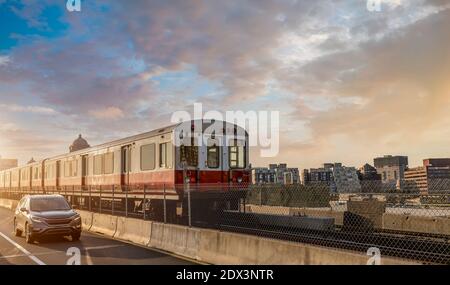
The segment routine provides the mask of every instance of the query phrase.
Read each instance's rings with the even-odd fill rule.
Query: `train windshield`
[[[229,154],[230,168],[245,168],[245,146],[236,145],[234,146],[230,146],[229,149]]]
[[[180,156],[181,162],[183,162],[187,164],[189,166],[194,166],[194,167],[198,166],[198,146],[195,145],[189,146],[182,145],[180,148]]]

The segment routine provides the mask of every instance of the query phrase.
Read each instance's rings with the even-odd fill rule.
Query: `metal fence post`
[[[188,199],[188,219],[189,227],[193,226],[192,225],[191,207],[191,197],[190,188],[190,184],[188,181],[187,185]]]
[[[143,214],[143,219],[146,220],[146,187],[148,186],[144,185],[143,202],[142,206]]]
[[[91,212],[92,211],[91,204],[92,199],[91,198],[91,194],[92,186],[90,185],[88,189],[89,189],[89,211]]]
[[[125,207],[125,212],[127,218],[128,216],[128,193],[129,187],[126,192],[126,196]]]
[[[102,210],[102,187],[100,184],[100,189],[99,204],[99,211],[101,214]]]
[[[112,202],[111,207],[112,215],[114,215],[114,211],[115,197],[115,185],[113,185],[112,188],[112,200],[111,204]]]
[[[166,205],[166,185],[164,182],[163,187],[163,194],[164,192],[163,198],[164,198],[163,202],[164,212],[164,223],[167,223],[167,212],[166,208],[167,210]]]
[[[262,188],[263,188],[261,185],[259,191],[260,189],[260,206],[262,206],[262,199],[263,201],[262,196]]]

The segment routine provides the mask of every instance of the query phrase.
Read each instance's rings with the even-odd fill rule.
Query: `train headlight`
[[[238,183],[242,183],[243,179],[242,177],[238,177],[237,179]]]

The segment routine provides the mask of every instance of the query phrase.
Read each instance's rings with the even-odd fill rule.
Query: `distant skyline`
[[[281,113],[280,150],[279,156],[269,159],[261,159],[257,150],[251,150],[251,161],[254,167],[283,162],[300,169],[318,167],[325,162],[341,162],[346,165],[359,167],[366,163],[373,164],[373,158],[388,154],[409,156],[410,166],[419,166],[425,158],[450,157],[450,32],[450,2],[445,0],[382,0],[381,12],[369,11],[364,0],[208,1],[187,0],[173,1],[82,1],[82,11],[69,13],[64,0],[23,1],[0,0],[0,155],[5,158],[18,158],[22,165],[32,157],[37,159],[67,152],[70,144],[80,133],[93,145],[139,133],[170,124],[171,113],[181,110],[191,110],[194,103],[201,102],[206,109],[224,112],[231,110],[275,110]]]

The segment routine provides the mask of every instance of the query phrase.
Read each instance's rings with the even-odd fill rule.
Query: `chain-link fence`
[[[379,181],[362,181],[357,191],[347,187],[344,191],[337,191],[326,183],[282,185],[278,184],[250,185],[180,185],[170,187],[163,184],[132,188],[111,186],[77,188],[73,187],[27,191],[9,190],[1,192],[0,198],[19,199],[26,194],[62,194],[74,205],[80,209],[89,211],[182,225],[216,229],[329,247],[365,252],[370,248],[377,247],[383,255],[417,260],[430,263],[450,264],[450,188],[446,190],[439,184],[439,191],[413,191],[399,187],[391,188],[380,186]]]

